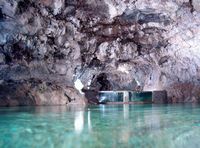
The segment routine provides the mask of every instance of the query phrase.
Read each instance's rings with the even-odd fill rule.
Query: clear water
[[[117,147],[124,148],[130,147],[131,148],[136,147],[151,148],[163,148],[167,147],[172,148],[187,148],[200,147],[200,105],[121,105],[116,106],[96,106],[83,108],[65,107],[61,106],[57,107],[34,107],[12,108],[0,108],[0,148],[83,148],[113,148]]]

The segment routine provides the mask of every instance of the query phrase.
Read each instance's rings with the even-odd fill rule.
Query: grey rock
[[[193,6],[195,10],[199,12],[200,10],[200,1],[198,0],[192,0],[192,6]]]
[[[200,70],[199,66],[200,60],[199,43],[200,39],[200,18],[199,5],[197,0],[193,0],[192,3],[188,0],[179,0],[173,1],[169,0],[161,1],[153,0],[149,1],[145,0],[132,1],[112,0],[87,0],[83,1],[71,0],[56,0],[20,1],[9,0],[0,2],[1,11],[0,26],[0,75],[1,85],[10,86],[10,83],[18,88],[22,84],[26,86],[32,94],[37,93],[39,99],[34,99],[37,103],[30,100],[32,99],[24,94],[21,100],[10,102],[11,105],[15,105],[46,104],[59,104],[58,97],[62,98],[61,104],[69,103],[63,95],[67,91],[73,101],[73,95],[79,96],[83,98],[74,87],[74,83],[78,79],[82,82],[84,86],[92,88],[96,91],[103,89],[126,89],[135,90],[139,87],[143,90],[147,91],[158,90],[167,90],[169,98],[173,98],[174,102],[198,102],[199,94],[199,90]],[[2,104],[9,104],[8,100],[4,98]],[[38,93],[39,87],[45,94]],[[188,91],[183,91],[186,87],[190,87]],[[60,97],[57,92],[62,92]],[[54,101],[50,95],[56,98]],[[56,89],[53,94],[50,92]],[[63,87],[68,87],[64,91]],[[14,91],[8,87],[8,90]],[[29,101],[25,99],[27,97]]]
[[[62,64],[55,64],[55,71],[60,75],[65,75],[67,73],[67,69],[66,65]]]
[[[6,63],[5,62],[5,58],[4,54],[0,53],[0,64]]]

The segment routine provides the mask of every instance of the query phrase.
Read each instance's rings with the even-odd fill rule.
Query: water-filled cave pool
[[[200,147],[200,105],[182,105],[107,105],[83,107],[67,107],[63,106],[45,107],[30,107],[8,108],[0,108],[0,148],[83,148],[107,148],[111,147],[113,148],[118,147],[122,148],[131,147],[142,147],[163,148],[167,147],[171,148],[196,147]]]

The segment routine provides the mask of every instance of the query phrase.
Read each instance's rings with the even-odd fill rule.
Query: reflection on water
[[[128,104],[124,104],[123,106],[124,118],[124,119],[128,119],[129,117],[129,105]]]
[[[106,105],[97,106],[81,107],[73,106],[69,107],[65,106],[47,107],[32,107],[10,108],[0,108],[0,148],[10,148],[45,147],[49,148],[84,147],[89,148],[98,147],[171,147],[191,147],[200,147],[199,139],[200,139],[200,105],[131,105],[125,104],[127,105],[116,105],[104,106]]]
[[[75,113],[75,117],[74,122],[75,132],[80,133],[81,133],[84,127],[84,112],[83,111],[79,111]]]
[[[92,126],[91,117],[91,113],[92,112],[88,111],[88,130],[91,131],[92,131]]]

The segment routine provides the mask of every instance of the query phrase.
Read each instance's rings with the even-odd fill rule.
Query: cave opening
[[[103,91],[112,90],[112,88],[111,84],[108,79],[107,75],[105,73],[101,73],[101,74],[97,76],[96,81],[97,88],[99,85],[99,91]]]
[[[92,81],[92,82],[88,89],[82,89],[82,90],[85,94],[85,96],[87,99],[89,103],[94,104],[99,104],[99,91],[108,91],[112,90],[112,86],[109,80],[108,81],[108,77],[106,73],[102,73],[98,75],[94,75],[91,81]]]

